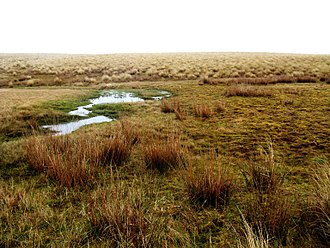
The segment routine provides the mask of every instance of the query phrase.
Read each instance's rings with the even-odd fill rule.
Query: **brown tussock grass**
[[[214,111],[213,111],[212,107],[211,107],[207,105],[197,105],[193,107],[193,112],[196,117],[207,118],[209,118],[213,116],[214,115]]]
[[[91,198],[89,203],[88,220],[90,224],[91,231],[91,235],[96,238],[106,239],[110,241],[111,246],[122,247],[173,247],[173,245],[178,243],[187,244],[187,240],[184,240],[182,236],[174,228],[169,215],[159,215],[153,202],[148,202],[148,198],[146,192],[138,185],[128,185],[121,182],[113,182],[113,184],[108,190],[102,189],[96,192],[95,196]]]
[[[289,200],[287,196],[284,195],[283,191],[279,190],[271,194],[261,194],[257,193],[251,196],[245,206],[245,217],[247,222],[250,225],[254,232],[261,232],[264,237],[269,236],[273,241],[277,240],[281,245],[286,245],[289,231],[292,226],[292,215],[290,212],[293,208],[292,204]]]
[[[269,97],[273,95],[273,94],[274,93],[269,90],[263,89],[255,86],[241,85],[237,85],[233,86],[230,86],[227,90],[225,94],[226,96],[231,97],[235,96],[248,97]]]
[[[27,161],[37,172],[46,172],[49,176],[62,185],[68,187],[74,187],[78,185],[86,185],[93,179],[97,166],[102,160],[101,155],[103,151],[102,147],[100,144],[90,137],[83,137],[73,138],[69,136],[65,136],[57,137],[53,136],[41,137],[34,136],[28,140],[26,147]]]
[[[109,165],[119,166],[126,162],[129,158],[131,153],[133,144],[137,142],[138,138],[137,133],[133,130],[133,126],[127,122],[122,124],[108,137],[102,139],[96,135],[83,134],[79,136],[53,136],[39,137],[35,135],[28,140],[26,146],[26,153],[27,161],[37,172],[45,172],[56,181],[62,185],[68,187],[74,187],[78,185],[82,186],[91,182],[100,166]]]
[[[261,148],[259,156],[257,157],[257,161],[250,164],[243,171],[243,175],[245,179],[246,184],[249,189],[253,189],[257,191],[257,192],[261,194],[266,193],[272,193],[277,191],[280,187],[283,181],[283,176],[277,172],[277,165],[272,141],[269,141],[266,148]]]
[[[269,237],[274,240],[276,240],[282,245],[286,245],[289,231],[292,226],[292,214],[290,211],[295,208],[286,195],[281,187],[283,182],[283,175],[280,175],[277,171],[277,164],[273,144],[271,140],[269,140],[266,148],[262,148],[256,162],[250,165],[243,173],[248,189],[254,189],[248,201],[245,205],[246,209],[245,217],[247,222],[252,229],[254,233],[259,233],[260,237]]]
[[[260,229],[257,231],[253,230],[251,226],[246,220],[242,214],[241,213],[243,228],[244,238],[240,237],[241,236],[237,235],[238,243],[237,247],[240,248],[266,248],[270,247],[269,237],[264,235]]]
[[[151,143],[144,147],[144,158],[147,168],[154,170],[156,170],[161,173],[167,172],[170,169],[183,166],[185,163],[186,157],[186,153],[185,149],[181,145],[180,137],[172,135],[165,140],[161,140],[160,138],[154,138]]]
[[[140,139],[140,135],[136,127],[132,122],[126,120],[122,120],[114,129],[111,129],[105,132],[108,133],[107,137],[103,142],[104,147],[103,149],[103,153],[101,157],[103,157],[103,164],[109,164],[119,166],[126,162],[130,157],[131,152],[133,147]]]
[[[161,103],[160,109],[161,107],[161,112],[166,113],[173,113],[174,111],[174,103],[169,101],[170,100],[164,99],[163,100],[162,98]]]
[[[113,245],[124,244],[129,244],[134,246],[132,247],[143,246],[143,244],[147,243],[147,235],[150,227],[149,222],[146,216],[143,203],[143,197],[142,192],[132,188],[133,189],[125,188],[120,184],[112,188],[110,192],[103,191],[98,193],[97,198],[91,200],[89,215],[89,220],[91,224],[92,231],[94,236],[98,236],[105,237],[113,242]]]
[[[186,172],[185,179],[188,196],[192,202],[201,206],[212,206],[220,209],[224,207],[230,200],[234,187],[233,176],[227,168],[221,165],[207,165],[201,170],[194,170],[191,165]]]
[[[330,163],[324,163],[315,173],[313,193],[312,201],[309,204],[309,208],[305,214],[307,222],[307,228],[312,231],[313,236],[319,241],[324,244],[329,244],[330,240]]]
[[[227,85],[236,84],[240,84],[261,85],[265,85],[281,83],[314,83],[318,81],[319,80],[315,77],[311,76],[303,76],[297,77],[293,76],[279,75],[281,76],[266,77],[250,78],[246,77],[234,78],[216,78],[218,79],[210,78],[203,78],[202,81],[203,84],[217,85],[218,84],[229,84]]]
[[[173,99],[172,100],[162,99],[160,109],[161,107],[161,112],[166,113],[175,113],[176,119],[177,119],[181,121],[185,119],[185,115],[181,105],[180,101]]]

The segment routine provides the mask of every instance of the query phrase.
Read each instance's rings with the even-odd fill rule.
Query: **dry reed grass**
[[[203,84],[217,85],[218,84],[229,84],[227,85],[236,84],[240,84],[261,85],[266,85],[280,83],[314,83],[318,81],[319,80],[315,77],[311,76],[301,76],[299,77],[282,75],[280,76],[267,77],[245,78],[221,78],[217,79],[211,78],[203,78],[202,81]]]
[[[183,111],[182,108],[180,101],[179,101],[175,99],[170,100],[164,99],[162,99],[160,109],[161,107],[161,112],[166,113],[175,113],[176,119],[180,120],[181,121],[185,119],[185,116]]]
[[[62,185],[68,187],[74,187],[78,185],[82,186],[90,183],[94,176],[97,167],[103,158],[101,156],[103,149],[99,142],[92,138],[86,136],[75,138],[68,136],[55,137],[55,136],[40,137],[34,136],[27,141],[26,147],[27,161],[33,168],[39,172],[46,172],[49,176]]]
[[[271,90],[268,90],[254,86],[242,85],[237,85],[233,86],[230,86],[227,90],[225,94],[226,96],[231,97],[235,96],[250,97],[269,97],[273,95],[273,92],[269,91]]]
[[[211,107],[207,105],[195,105],[193,108],[193,112],[196,117],[207,118],[209,118],[213,116],[214,115],[214,111],[213,111],[212,107]]]
[[[220,209],[224,207],[230,200],[234,187],[233,179],[233,175],[228,171],[228,169],[221,165],[205,165],[202,171],[197,170],[193,170],[191,165],[187,171],[185,177],[186,189],[189,197],[192,202],[201,206],[212,206]]]
[[[276,170],[277,165],[272,141],[268,141],[267,148],[261,148],[260,153],[257,159],[257,162],[253,162],[246,167],[243,171],[243,176],[244,176],[247,187],[251,189],[252,188],[256,190],[259,194],[268,193],[272,193],[278,190],[281,185],[283,181],[283,176],[279,175],[279,174]]]
[[[251,227],[242,214],[241,213],[243,226],[244,239],[242,241],[242,238],[238,235],[237,240],[238,238],[238,248],[266,248],[270,247],[270,243],[268,238],[260,229],[256,231]]]
[[[265,236],[269,236],[273,242],[277,242],[282,245],[286,245],[289,231],[292,226],[292,217],[290,212],[293,208],[292,204],[282,191],[278,190],[272,194],[261,194],[257,193],[251,196],[250,200],[246,203],[245,216],[246,220],[252,228],[254,232],[261,233]]]
[[[308,229],[312,230],[312,234],[320,241],[324,244],[330,244],[330,163],[325,163],[319,168],[315,175],[314,187],[313,192],[313,197],[311,202],[309,203],[310,207],[307,213]]]
[[[62,185],[68,187],[73,187],[77,185],[82,186],[91,182],[99,167],[106,165],[120,166],[129,159],[132,149],[133,144],[137,142],[138,138],[137,133],[133,130],[134,128],[131,124],[122,122],[120,126],[108,137],[102,139],[94,135],[82,134],[79,136],[53,136],[39,137],[35,135],[28,140],[26,146],[26,155],[28,163],[38,172],[45,172],[51,177]]]
[[[160,138],[154,138],[151,143],[145,146],[144,151],[145,163],[148,169],[156,170],[161,173],[167,172],[169,169],[180,167],[184,165],[186,160],[186,153],[185,149],[181,146],[180,137],[176,137],[172,135],[165,140],[161,140]]]
[[[172,225],[170,215],[160,215],[155,211],[153,202],[148,202],[148,198],[143,188],[139,185],[128,185],[121,182],[113,182],[112,186],[107,190],[97,191],[94,197],[90,199],[88,215],[92,236],[101,239],[105,239],[109,240],[111,246],[120,247],[173,247],[174,244],[187,244],[187,241],[176,231]]]

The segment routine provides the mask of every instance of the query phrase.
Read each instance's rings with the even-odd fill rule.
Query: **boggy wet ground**
[[[182,88],[182,102],[187,113],[186,118],[182,123],[184,132],[193,140],[193,150],[202,151],[216,149],[221,153],[240,158],[253,158],[260,152],[259,148],[271,140],[274,144],[279,155],[290,165],[305,165],[317,160],[329,157],[330,137],[330,86],[326,84],[279,84],[272,86],[265,86],[264,88],[274,93],[270,97],[241,97],[237,96],[231,97],[226,96],[227,86],[223,85],[216,86],[198,85]],[[225,110],[219,113],[215,112],[208,118],[196,117],[193,112],[194,105],[205,105],[215,109],[219,101],[225,105]]]
[[[170,91],[174,95],[166,101],[179,103],[183,118],[178,118],[175,113],[162,113],[159,101],[147,101],[139,103],[132,103],[135,112],[126,118],[140,130],[140,139],[134,147],[132,155],[122,167],[118,168],[118,180],[130,186],[128,191],[137,190],[146,194],[145,199],[152,200],[143,205],[148,210],[156,211],[157,221],[162,217],[168,218],[167,224],[173,225],[175,231],[193,240],[185,246],[209,247],[211,241],[213,246],[230,247],[237,242],[242,219],[237,209],[241,209],[245,216],[249,214],[248,204],[253,201],[254,192],[248,187],[242,175],[242,167],[255,163],[260,152],[270,152],[266,147],[271,143],[274,150],[277,174],[283,177],[283,184],[280,189],[281,197],[288,197],[290,217],[295,223],[289,224],[288,247],[323,247],[302,236],[310,229],[306,228],[298,228],[300,215],[311,198],[313,181],[316,166],[330,161],[329,141],[330,127],[330,85],[320,83],[314,84],[283,84],[255,87],[271,91],[273,95],[265,97],[254,97],[226,96],[229,85],[201,85],[196,80],[187,82],[159,82],[157,87]],[[16,141],[3,144],[3,158],[2,175],[8,175],[2,181],[2,192],[6,199],[19,199],[17,206],[7,203],[9,210],[0,211],[4,219],[2,242],[13,242],[19,240],[28,246],[38,243],[42,244],[69,243],[78,246],[85,242],[90,242],[100,246],[107,240],[93,238],[90,223],[86,221],[88,217],[87,207],[93,207],[94,199],[100,199],[108,192],[112,192],[109,167],[102,167],[102,173],[92,180],[95,188],[83,188],[65,189],[43,173],[36,172],[24,161]],[[195,166],[206,166],[209,162],[228,166],[234,175],[234,192],[229,204],[220,210],[204,207],[199,207],[188,199],[184,184],[183,171],[175,169],[166,175],[159,175],[144,168],[144,149],[156,137],[166,142],[173,133],[180,136],[180,144],[189,151],[185,156],[192,161],[197,160]],[[95,125],[66,136],[51,138],[65,138],[97,133],[100,139],[106,137],[109,130],[120,122],[115,122],[102,125]],[[207,106],[214,112],[207,117],[197,116],[194,110],[196,106]],[[106,104],[93,106],[90,110],[98,115],[109,110]],[[220,102],[223,106],[223,111],[215,111]],[[272,205],[267,208],[267,213],[276,208]],[[117,108],[124,105],[112,104]],[[203,160],[204,155],[210,160]],[[86,101],[82,106],[90,104]],[[50,237],[46,242],[44,237]],[[151,89],[155,84],[150,83]],[[216,161],[212,161],[216,154]]]
[[[136,96],[136,94],[131,92],[111,90],[102,92],[100,96],[96,98],[89,99],[90,104],[78,107],[77,109],[73,110],[68,113],[70,115],[84,117],[89,117],[93,112],[92,108],[96,105],[115,104],[124,103],[128,103],[141,102],[145,100],[140,97]],[[92,117],[85,119],[60,124],[48,125],[43,125],[42,128],[48,129],[52,131],[56,132],[56,135],[63,135],[68,134],[82,127],[87,125],[106,122],[110,122],[116,119],[105,116],[103,115],[97,115]],[[165,97],[169,97],[170,93],[166,91],[159,91],[158,95],[152,97],[150,99],[159,100]]]

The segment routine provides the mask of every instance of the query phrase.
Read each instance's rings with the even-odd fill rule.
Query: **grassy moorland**
[[[182,54],[150,55],[72,56],[66,55],[0,55],[0,174],[0,247],[77,246],[92,247],[326,247],[330,240],[330,56],[271,54]],[[172,97],[159,101],[149,100],[132,104],[100,105],[95,108],[96,113],[115,115],[119,121],[87,126],[65,136],[53,136],[38,127],[42,124],[71,120],[66,114],[103,89],[129,89],[148,99],[157,89],[172,92]]]

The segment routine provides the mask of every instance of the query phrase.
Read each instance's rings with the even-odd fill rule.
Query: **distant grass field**
[[[330,241],[330,183],[329,179],[330,157],[330,86],[327,82],[329,74],[330,56],[270,54],[172,54],[174,55],[76,56],[44,57],[4,56],[0,63],[2,86],[0,96],[0,247],[22,246],[149,247],[326,247]],[[39,123],[67,120],[66,112],[84,102],[101,89],[130,89],[147,98],[154,95],[156,90],[165,90],[173,93],[170,98],[160,101],[149,100],[132,104],[104,105],[95,106],[95,112],[119,118],[115,122],[86,126],[67,136],[51,136],[38,129]],[[318,80],[310,82],[264,82],[265,76],[274,79],[274,75],[295,77],[310,76]],[[129,69],[131,77],[116,83],[103,75],[116,75]],[[24,81],[15,80],[23,73],[41,81],[31,87]],[[174,76],[158,76],[175,69]],[[197,77],[188,79],[188,74],[194,71]],[[219,73],[219,77],[207,75],[206,72]],[[91,80],[79,81],[86,76],[97,80]],[[247,73],[255,74],[246,81]],[[150,72],[150,64],[157,74]]]

